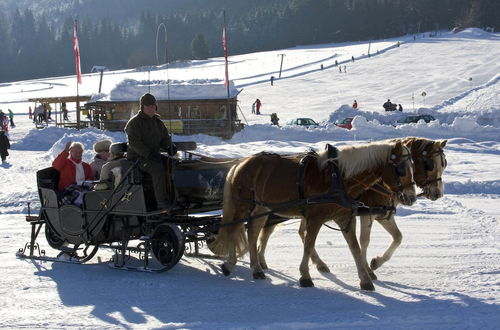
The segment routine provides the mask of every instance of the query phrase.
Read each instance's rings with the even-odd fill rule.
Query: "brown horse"
[[[361,229],[360,230],[360,242],[362,258],[366,268],[374,281],[377,278],[373,271],[389,260],[402,241],[402,235],[398,228],[394,218],[394,210],[391,210],[386,213],[379,215],[364,215],[360,216]],[[423,138],[411,137],[392,141],[400,141],[411,149],[412,159],[415,165],[414,179],[417,185],[423,191],[422,195],[429,199],[434,201],[443,196],[444,188],[441,178],[443,172],[447,164],[443,149],[448,141],[435,141]],[[393,241],[383,254],[384,255],[373,258],[369,266],[367,260],[367,251],[370,240],[371,228],[373,220],[377,220],[382,226],[393,237]],[[360,196],[360,201],[366,205],[374,205],[394,208],[398,205],[398,200],[393,198],[383,186],[376,185],[365,192]],[[266,227],[260,239],[259,254],[260,258],[266,266],[264,254],[268,239],[274,229],[274,226]],[[328,267],[320,258],[314,249],[310,258],[320,272],[328,273],[330,271]],[[305,225],[302,220],[299,230],[299,234],[303,240],[304,238]]]
[[[361,258],[361,252],[355,233],[355,221],[351,221],[357,202],[349,204],[344,201],[354,201],[370,187],[383,179],[389,186],[392,191],[397,192],[401,202],[410,205],[416,201],[415,183],[413,181],[413,166],[409,149],[400,142],[386,142],[342,147],[338,150],[338,157],[328,158],[328,151],[312,155],[313,160],[306,163],[302,171],[300,157],[285,158],[275,154],[261,153],[248,158],[233,167],[227,175],[224,190],[223,217],[217,238],[211,246],[211,250],[220,255],[228,256],[227,261],[222,266],[224,274],[229,275],[236,263],[237,256],[246,252],[247,245],[250,255],[250,263],[254,278],[261,279],[265,277],[262,266],[266,267],[265,262],[261,263],[257,249],[257,240],[270,212],[288,218],[295,217],[305,219],[304,253],[300,268],[301,275],[300,286],[313,286],[308,267],[308,262],[313,251],[316,237],[323,223],[333,219],[342,230],[355,261],[357,267],[362,289],[374,290],[373,283]],[[338,189],[341,184],[346,195],[343,199],[330,199],[333,188]],[[242,219],[248,219],[248,244],[247,244]],[[340,176],[342,182],[334,187],[335,178]],[[332,164],[336,164],[340,170],[340,175],[333,169]]]
[[[402,241],[402,235],[395,221],[393,210],[383,215],[360,216],[361,229],[360,232],[360,242],[363,259],[372,279],[377,279],[373,271],[389,260]],[[415,168],[414,178],[417,185],[423,191],[422,195],[431,200],[434,201],[443,196],[444,190],[444,186],[441,177],[447,165],[446,158],[443,150],[448,140],[440,141],[435,141],[423,138],[412,137],[401,140],[406,145],[411,146],[411,153]],[[388,233],[392,236],[393,240],[391,244],[382,255],[373,258],[369,267],[367,260],[367,251],[370,240],[371,227],[373,220],[377,220]],[[375,191],[369,190],[362,196],[361,200],[368,205],[388,205],[392,203],[389,199]]]

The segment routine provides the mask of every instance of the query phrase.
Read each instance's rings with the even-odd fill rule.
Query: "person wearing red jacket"
[[[91,167],[88,163],[82,161],[82,157],[84,149],[83,145],[78,142],[71,143],[71,141],[66,144],[65,148],[55,159],[52,164],[53,167],[59,171],[60,175],[58,190],[62,191],[69,186],[73,184],[81,185],[86,180],[94,180]]]

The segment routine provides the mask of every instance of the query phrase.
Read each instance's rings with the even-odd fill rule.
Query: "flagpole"
[[[230,90],[229,85],[230,85],[228,73],[228,58],[227,37],[227,30],[226,13],[224,9],[223,14],[224,25],[223,28],[223,45],[225,61],[225,81],[227,92],[227,107],[228,129],[230,133],[232,130],[232,114],[230,106]]]
[[[79,46],[77,32],[77,20],[74,21],[73,42],[73,46],[75,54],[75,66],[77,82],[76,87],[77,91],[76,100],[76,111],[77,125],[77,129],[80,129],[81,118],[80,117],[80,113],[79,90],[79,85],[81,82],[81,76],[80,57]]]

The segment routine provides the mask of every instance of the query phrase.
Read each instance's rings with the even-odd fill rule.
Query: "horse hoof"
[[[379,266],[376,258],[374,258],[371,260],[370,267],[373,270],[377,270],[375,269],[379,268]]]
[[[373,280],[377,280],[377,275],[376,277],[375,273],[371,272],[369,272],[370,278]]]
[[[319,265],[318,264],[317,269],[320,273],[330,273],[330,270],[328,266],[324,265]]]
[[[264,279],[266,278],[264,272],[260,271],[258,272],[254,272],[253,274],[253,278],[256,279]]]
[[[302,279],[302,277],[299,281],[300,287],[314,287],[314,283],[313,283],[312,279]]]
[[[362,290],[371,291],[375,291],[375,287],[374,287],[373,283],[360,283],[360,286]]]
[[[229,276],[231,272],[229,271],[231,270],[228,270],[225,264],[222,264],[221,267],[222,271],[225,276]]]

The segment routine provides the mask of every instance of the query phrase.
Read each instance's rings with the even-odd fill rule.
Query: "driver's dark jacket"
[[[167,129],[157,114],[152,117],[150,117],[141,110],[133,117],[129,120],[125,127],[125,131],[128,139],[127,156],[128,160],[134,160],[138,158],[148,159],[153,153],[158,153],[161,149],[168,152],[171,156],[176,153],[175,146],[173,146]],[[171,152],[171,146],[173,150]]]

